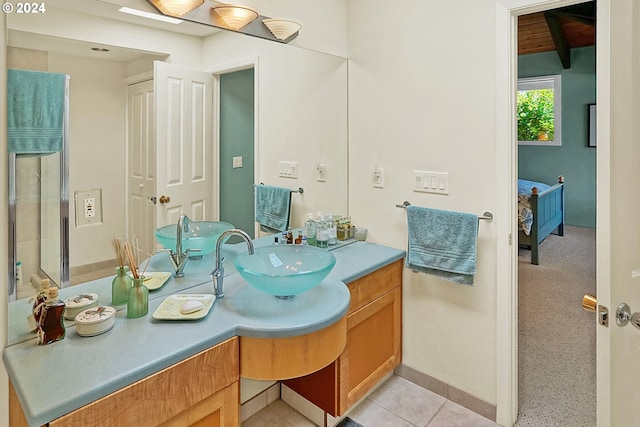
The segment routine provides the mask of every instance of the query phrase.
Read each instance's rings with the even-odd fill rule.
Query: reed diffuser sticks
[[[115,238],[112,241],[116,254],[116,258],[118,263],[118,267],[123,268],[125,267],[126,261],[126,256],[121,239]]]

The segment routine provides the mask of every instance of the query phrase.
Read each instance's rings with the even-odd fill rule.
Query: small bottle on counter
[[[291,227],[289,227],[287,231],[287,239],[286,243],[289,244],[293,244],[294,242],[293,233]]]
[[[279,240],[277,236],[274,238],[274,245],[278,245],[279,244]]]
[[[131,277],[127,273],[128,267],[122,267],[118,266],[120,267],[116,267],[116,275],[112,281],[112,305],[120,305],[126,303],[128,296],[129,291],[132,286],[132,281]]]
[[[328,237],[327,241],[329,246],[332,246],[337,244],[337,233],[336,222],[334,216],[331,214],[327,214],[326,218],[328,233]]]
[[[280,244],[287,244],[287,230],[283,231],[282,232],[280,240]]]
[[[39,324],[37,329],[38,345],[45,345],[64,339],[66,334],[66,330],[64,325],[63,316],[65,308],[65,303],[58,298],[58,289],[55,287],[50,287],[48,291],[48,296],[41,313]]]
[[[40,285],[40,291],[33,299],[32,314],[28,317],[28,321],[30,330],[37,330],[43,308],[48,296],[48,292],[50,285],[50,279],[46,278],[41,280]]]
[[[294,241],[294,244],[301,244],[302,242],[302,232],[300,231],[298,231],[298,233]]]
[[[320,217],[315,220],[317,228],[316,231],[316,243],[317,247],[326,249],[328,246],[329,231],[328,230],[327,224],[323,217]]]
[[[149,291],[143,283],[144,281],[144,276],[139,276],[141,277],[132,279],[133,283],[128,295],[127,304],[127,318],[139,318],[147,315],[149,310]]]
[[[313,218],[313,214],[309,213],[306,215],[306,219],[304,229],[304,235],[306,238],[308,245],[315,246],[316,244],[316,224]]]

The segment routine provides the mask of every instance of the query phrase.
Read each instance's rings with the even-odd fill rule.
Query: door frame
[[[254,162],[254,179],[259,182],[259,162],[260,157],[259,148],[259,56],[253,56],[232,61],[228,61],[217,65],[205,68],[205,71],[210,72],[213,77],[213,89],[214,95],[213,106],[217,116],[214,121],[213,134],[214,157],[213,161],[218,174],[220,170],[220,80],[221,75],[249,69],[254,69],[254,158],[259,160]],[[216,218],[220,218],[220,179],[214,180],[214,198],[217,202],[214,214]],[[254,236],[259,237],[259,227],[256,222],[254,229]]]
[[[518,74],[517,61],[517,16],[580,3],[586,0],[496,0],[496,110],[497,172],[496,228],[497,232],[496,308],[496,422],[505,426],[511,426],[516,422],[518,411],[518,275],[517,214],[517,193],[516,182],[518,175],[517,170],[518,148],[516,143],[517,125],[514,116]],[[609,404],[598,397],[598,418],[609,413]],[[599,55],[608,59],[609,48],[606,43],[598,43]],[[598,14],[597,25],[609,28],[608,18]],[[598,79],[597,92],[609,87],[609,81]],[[598,130],[608,122],[608,117],[598,114]],[[605,60],[598,60],[598,68],[608,69],[609,63]],[[598,181],[607,179],[608,170],[598,173]],[[596,0],[598,5],[607,6],[611,0]]]

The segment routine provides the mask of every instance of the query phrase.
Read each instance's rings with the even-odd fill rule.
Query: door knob
[[[159,199],[160,204],[170,203],[171,200],[170,197],[162,195]]]
[[[601,305],[597,305],[597,300],[596,296],[589,294],[585,294],[582,299],[582,306],[584,310],[597,313],[598,323],[603,326],[608,327],[609,319],[609,313],[608,308]]]
[[[597,302],[597,298],[593,295],[589,294],[585,294],[582,299],[582,306],[585,311],[587,311],[596,312]]]

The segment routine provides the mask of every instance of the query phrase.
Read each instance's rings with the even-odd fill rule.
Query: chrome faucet
[[[190,220],[186,214],[182,214],[177,222],[176,243],[176,248],[174,253],[173,249],[169,251],[170,259],[175,270],[174,278],[184,277],[184,273],[183,271],[189,258],[190,252],[199,252],[201,249],[187,249],[183,253],[182,246],[182,233],[188,233]]]
[[[224,297],[223,287],[224,269],[223,261],[225,257],[221,257],[221,247],[222,243],[227,237],[235,234],[243,238],[247,244],[249,256],[254,254],[254,247],[250,237],[247,233],[239,229],[232,229],[224,232],[220,235],[216,243],[216,261],[215,268],[210,274],[213,280],[214,293],[217,300]]]

